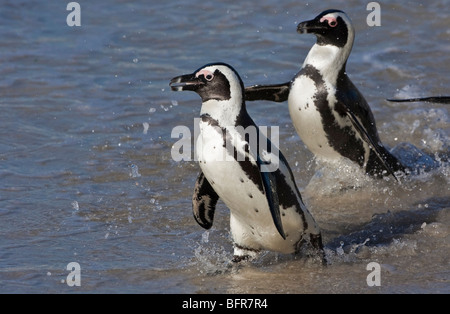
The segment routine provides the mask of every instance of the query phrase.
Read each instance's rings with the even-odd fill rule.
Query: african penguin
[[[364,169],[368,174],[379,177],[390,174],[394,176],[396,171],[406,171],[399,161],[384,147],[379,138],[374,117],[368,104],[363,96],[349,78],[346,72],[346,64],[352,48],[354,39],[354,29],[351,21],[345,13],[339,10],[326,10],[312,20],[303,22],[298,25],[297,30],[300,34],[307,33],[316,35],[317,41],[310,50],[300,71],[290,82],[274,85],[255,85],[245,89],[245,100],[269,100],[279,102],[288,101],[289,112],[295,128],[304,143],[317,159],[331,161],[346,157]]]
[[[323,248],[320,230],[314,219],[304,204],[295,182],[292,172],[284,156],[275,148],[267,137],[260,133],[258,128],[247,112],[244,99],[244,86],[238,73],[229,65],[222,63],[207,64],[191,74],[179,76],[172,79],[170,85],[173,91],[194,91],[202,98],[202,105],[200,115],[200,133],[197,140],[196,153],[201,170],[196,182],[192,201],[194,217],[199,224],[206,229],[212,227],[216,203],[220,197],[230,210],[230,229],[234,246],[234,256],[233,261],[238,262],[242,260],[255,258],[262,249],[284,253],[297,253],[303,243],[308,242],[323,256]],[[278,164],[275,171],[268,171],[263,167],[273,162]],[[252,135],[256,134],[257,140]]]

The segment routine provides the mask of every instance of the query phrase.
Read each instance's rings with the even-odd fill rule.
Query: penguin
[[[316,34],[317,40],[309,52],[303,64],[301,69],[291,81],[275,85],[256,85],[245,88],[245,97],[247,101],[260,100],[268,100],[278,102],[288,101],[289,112],[295,128],[302,141],[315,156],[319,160],[335,161],[343,157],[349,159],[362,168],[371,176],[380,177],[391,174],[397,180],[395,172],[400,171],[405,173],[405,169],[398,159],[389,152],[380,141],[373,114],[366,100],[347,75],[346,68],[346,63],[352,49],[355,33],[351,20],[342,10],[328,10],[319,14],[315,19],[299,23],[296,31],[301,34]]]
[[[194,218],[201,227],[208,229],[212,227],[216,204],[220,198],[230,210],[230,229],[234,250],[233,262],[239,262],[243,260],[251,260],[257,257],[259,252],[266,250],[284,253],[298,253],[304,243],[308,243],[323,256],[323,248],[321,232],[313,217],[306,207],[294,179],[293,174],[284,156],[259,129],[247,112],[244,97],[244,84],[235,69],[224,63],[210,63],[190,74],[176,77],[171,80],[170,86],[173,91],[194,91],[202,98],[199,127],[200,131],[196,145],[196,155],[201,171],[196,181],[192,201]]]

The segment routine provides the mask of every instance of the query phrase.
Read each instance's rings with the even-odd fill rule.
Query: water
[[[3,42],[0,57],[0,194],[0,292],[63,293],[83,292],[208,293],[450,293],[449,244],[450,205],[448,156],[449,146],[449,106],[423,103],[387,103],[384,98],[449,94],[450,44],[448,1],[419,4],[413,1],[381,4],[381,27],[367,27],[366,1],[334,1],[330,4],[266,1],[262,4],[238,1],[153,1],[111,1],[81,2],[81,27],[67,27],[66,3],[4,0],[0,12],[0,36]],[[371,104],[383,142],[406,158],[399,144],[405,142],[442,161],[433,170],[402,179],[400,185],[392,180],[373,182],[346,166],[320,170],[292,128],[286,105],[263,102],[247,104],[250,114],[259,125],[280,125],[280,146],[291,166],[306,202],[323,230],[329,266],[323,268],[313,259],[266,253],[255,262],[233,267],[229,264],[232,252],[226,207],[219,203],[213,228],[205,233],[192,218],[190,199],[199,167],[195,162],[174,162],[169,151],[178,138],[170,138],[174,126],[184,125],[193,130],[193,119],[199,115],[199,97],[193,93],[173,93],[167,85],[172,77],[190,72],[207,63],[217,61],[230,63],[239,71],[246,85],[285,82],[295,74],[315,39],[295,32],[297,23],[312,18],[329,7],[344,9],[353,20],[357,31],[355,45],[348,64],[348,73]],[[381,287],[369,287],[366,281],[370,261],[381,265]],[[81,286],[69,287],[67,265],[72,262],[80,263]]]

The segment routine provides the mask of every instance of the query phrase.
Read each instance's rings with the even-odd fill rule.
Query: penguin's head
[[[332,45],[341,48],[352,46],[354,38],[354,29],[350,19],[343,11],[333,9],[327,10],[319,14],[318,16],[311,20],[302,22],[298,25],[297,30],[300,34],[307,33],[311,33],[316,35],[318,45]]]
[[[171,80],[170,86],[173,91],[194,91],[201,97],[203,102],[210,100],[224,101],[232,99],[234,97],[242,96],[243,84],[241,79],[238,74],[230,65],[223,63],[212,63],[204,66],[197,70],[193,73],[176,77]]]
[[[211,63],[200,68],[191,74],[183,75],[173,78],[170,83],[170,86],[173,91],[195,91],[201,98],[203,104],[201,114],[207,114],[216,119],[225,123],[234,123],[243,109],[245,112],[244,93],[244,85],[240,77],[234,68],[227,64],[223,63]]]

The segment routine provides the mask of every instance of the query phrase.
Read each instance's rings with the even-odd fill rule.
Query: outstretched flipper
[[[287,101],[289,95],[289,91],[291,82],[286,83],[273,85],[256,85],[250,86],[245,88],[245,101],[265,100],[277,102],[282,102]]]
[[[395,175],[393,170],[390,166],[386,161],[381,152],[378,145],[370,136],[363,126],[358,120],[356,116],[350,111],[350,109],[345,106],[344,107],[346,108],[346,112],[353,125],[359,132],[361,137],[370,147],[376,155],[381,162],[385,169],[398,181],[397,177]]]
[[[213,224],[214,215],[215,211],[215,207],[219,198],[218,194],[214,190],[202,172],[200,172],[195,185],[193,197],[192,196],[193,214],[195,219],[200,226],[206,229],[210,229]]]
[[[435,96],[431,97],[418,98],[402,99],[387,99],[387,101],[394,102],[430,102],[435,103],[450,104],[450,96]]]

